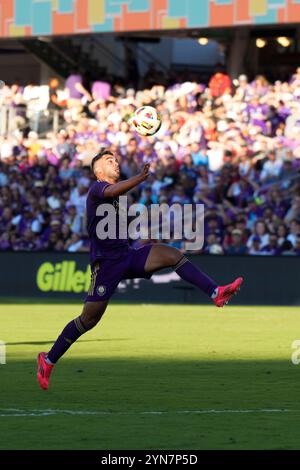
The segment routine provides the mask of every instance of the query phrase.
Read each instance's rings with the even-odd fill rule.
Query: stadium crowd
[[[145,161],[151,161],[151,176],[141,187],[130,192],[130,200],[148,206],[153,203],[205,203],[205,244],[202,252],[211,254],[252,255],[300,255],[300,67],[289,81],[271,84],[261,75],[251,81],[243,74],[233,83],[225,73],[217,72],[211,79],[208,86],[192,81],[180,81],[167,85],[155,84],[154,73],[149,75],[149,81],[141,91],[99,81],[94,83],[90,90],[84,87],[81,75],[72,74],[62,90],[57,79],[52,79],[48,87],[30,84],[25,87],[14,84],[3,88],[0,93],[2,109],[14,109],[14,120],[11,132],[0,137],[0,250],[21,250],[88,251],[88,243],[85,221],[85,203],[88,189],[93,179],[89,166],[90,161],[100,148],[107,147],[120,157],[123,177],[127,178],[139,172]],[[154,105],[162,115],[163,125],[159,132],[152,138],[141,137],[134,133],[127,122],[135,109],[142,105]],[[42,116],[51,117],[54,110],[59,116],[59,130],[40,133],[39,124]],[[186,241],[172,239],[167,242],[186,252]]]

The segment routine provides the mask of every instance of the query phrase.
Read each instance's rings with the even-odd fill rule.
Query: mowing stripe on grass
[[[75,416],[100,415],[116,416],[125,415],[129,416],[140,415],[161,415],[184,414],[216,414],[239,413],[276,413],[299,412],[300,410],[278,409],[233,409],[217,410],[213,409],[203,410],[181,410],[159,411],[136,411],[128,412],[104,410],[95,410],[89,411],[50,409],[38,409],[26,410],[10,408],[6,409],[0,407],[0,417],[25,417],[32,416],[36,417],[43,416],[47,416],[63,414]]]

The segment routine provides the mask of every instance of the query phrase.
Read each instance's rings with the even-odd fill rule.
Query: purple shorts
[[[130,248],[124,255],[117,259],[100,259],[93,264],[91,275],[91,284],[85,302],[92,302],[110,299],[121,280],[138,278],[151,279],[152,273],[145,272],[145,264],[150,251],[153,245],[152,244],[149,244],[137,249]]]

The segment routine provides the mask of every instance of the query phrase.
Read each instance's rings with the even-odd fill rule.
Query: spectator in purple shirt
[[[92,88],[92,96],[94,100],[94,101],[103,100],[108,100],[111,94],[111,85],[107,82],[98,80],[93,83]]]
[[[67,79],[65,85],[69,95],[68,104],[68,108],[70,109],[74,107],[82,107],[82,99],[85,98],[86,102],[92,101],[92,96],[88,91],[83,85],[83,78],[80,73],[74,72]]]

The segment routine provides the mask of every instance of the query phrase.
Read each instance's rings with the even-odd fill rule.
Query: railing
[[[9,137],[17,130],[29,124],[30,130],[37,132],[42,137],[48,132],[52,132],[57,133],[59,129],[60,110],[36,110],[28,109],[23,106],[16,106],[0,105],[0,137]],[[21,122],[17,120],[19,116]],[[25,122],[22,124],[22,119]]]
[[[12,134],[12,133],[15,129],[16,108],[5,106],[1,106],[0,109],[0,135],[5,137]]]

